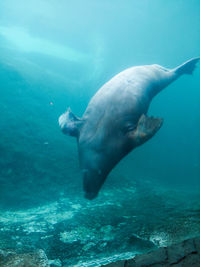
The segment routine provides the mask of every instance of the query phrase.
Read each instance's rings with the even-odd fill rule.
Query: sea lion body
[[[149,106],[153,97],[183,74],[190,74],[192,73],[199,58],[195,58],[174,69],[170,70],[158,65],[151,65],[132,67],[118,74],[100,88],[90,101],[82,119],[77,118],[69,108],[59,119],[59,123],[62,130],[65,134],[77,137],[79,153],[80,165],[83,173],[85,197],[91,199],[96,197],[108,174],[121,159],[136,147],[142,144],[148,140],[160,129],[163,120],[159,118],[148,117],[147,114]]]

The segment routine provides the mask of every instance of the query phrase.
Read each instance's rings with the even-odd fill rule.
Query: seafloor
[[[2,210],[0,214],[0,248],[3,250],[8,249],[13,250],[18,253],[26,253],[40,249],[44,251],[49,260],[50,266],[61,266],[65,267],[76,266],[98,266],[122,259],[132,258],[134,255],[148,252],[162,246],[166,246],[194,236],[198,236],[200,232],[200,213],[199,194],[195,195],[184,191],[167,190],[149,183],[145,183],[139,184],[132,182],[125,188],[116,188],[111,190],[103,191],[97,199],[91,202],[84,199],[80,196],[71,196],[68,198],[61,196],[59,200],[42,206],[23,210]]]

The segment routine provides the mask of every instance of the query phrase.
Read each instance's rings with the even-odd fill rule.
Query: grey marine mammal
[[[83,173],[83,185],[86,198],[91,199],[95,198],[109,173],[120,160],[136,147],[141,145],[150,139],[160,128],[163,122],[162,118],[147,117],[147,112],[153,97],[183,74],[192,74],[196,64],[200,60],[200,56],[186,62],[174,69],[168,69],[158,65],[151,65],[131,67],[114,76],[111,80],[104,84],[91,99],[82,118],[78,118],[71,112],[70,108],[63,114],[59,118],[59,124],[64,134],[76,137],[77,139],[79,153],[80,167]]]

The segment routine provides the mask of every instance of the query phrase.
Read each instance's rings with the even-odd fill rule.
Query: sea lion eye
[[[128,123],[124,126],[123,131],[125,134],[129,132],[134,130],[136,127],[136,125],[131,123]]]

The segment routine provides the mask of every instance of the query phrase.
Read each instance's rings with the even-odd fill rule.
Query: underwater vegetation
[[[126,1],[113,0],[91,1],[72,0],[66,1],[45,0],[25,1],[8,0],[0,2],[0,188],[0,250],[10,249],[25,254],[31,251],[45,251],[50,265],[65,266],[95,266],[115,260],[127,258],[198,235],[200,230],[200,69],[198,64],[192,75],[183,75],[154,98],[148,110],[148,116],[157,116],[164,119],[164,123],[154,138],[127,155],[113,168],[96,198],[92,200],[85,199],[82,187],[82,174],[79,167],[79,158],[76,139],[63,135],[59,129],[58,118],[70,106],[74,114],[81,118],[91,98],[96,94],[97,90],[118,73],[130,67],[157,64],[171,70],[189,59],[200,56],[200,4],[198,0],[188,1],[184,0],[162,1],[158,0]]]

